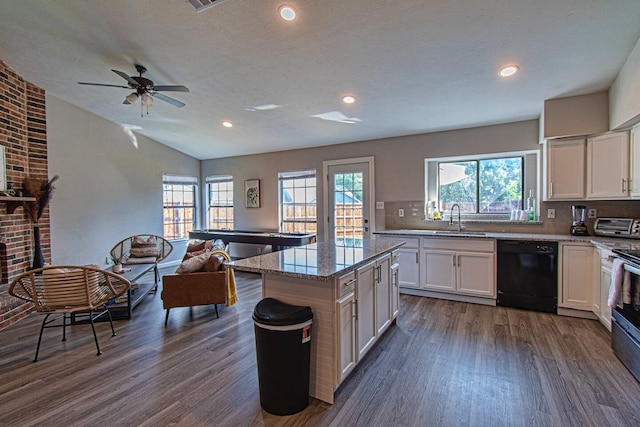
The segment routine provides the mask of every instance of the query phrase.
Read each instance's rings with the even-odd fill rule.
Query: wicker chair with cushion
[[[57,327],[63,327],[63,336],[62,341],[66,341],[66,326],[68,318],[80,313],[86,313],[91,324],[98,355],[101,353],[95,329],[94,320],[106,314],[110,321],[112,336],[116,335],[107,305],[110,300],[126,293],[130,286],[130,282],[122,277],[109,271],[103,270],[95,266],[47,266],[42,268],[32,270],[22,273],[12,281],[9,287],[9,294],[13,296],[33,303],[37,312],[45,315],[40,331],[34,362],[37,360],[44,328]],[[50,324],[62,317],[62,324]],[[50,315],[56,315],[53,319],[49,320]]]
[[[132,264],[146,264],[155,263],[154,273],[156,282],[160,280],[158,270],[157,263],[163,260],[172,252],[173,248],[172,244],[167,240],[162,237],[154,235],[147,234],[128,237],[119,242],[111,249],[110,254],[113,259],[119,259],[123,265]]]

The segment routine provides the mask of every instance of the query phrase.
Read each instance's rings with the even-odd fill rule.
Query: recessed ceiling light
[[[233,124],[231,122],[227,121],[223,121],[222,124],[225,127],[229,128],[233,127]]]
[[[503,77],[508,77],[512,76],[518,72],[520,68],[516,65],[508,65],[510,66],[503,67],[500,71],[500,75]]]
[[[280,17],[281,16],[284,20],[289,21],[291,21],[295,20],[296,16],[296,12],[294,8],[288,5],[284,5],[279,8]]]
[[[343,102],[347,104],[351,104],[355,102],[355,97],[351,96],[352,95],[347,95],[342,98]]]

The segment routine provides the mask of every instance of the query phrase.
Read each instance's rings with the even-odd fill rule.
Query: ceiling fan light
[[[143,93],[141,97],[142,105],[148,107],[152,105],[153,103],[153,98],[147,93]]]
[[[135,93],[132,93],[125,98],[124,104],[134,104],[138,97],[137,93],[133,92]]]

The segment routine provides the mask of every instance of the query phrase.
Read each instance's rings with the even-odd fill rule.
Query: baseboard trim
[[[496,298],[491,298],[477,297],[464,295],[452,294],[448,293],[431,291],[422,289],[408,288],[400,287],[400,293],[403,294],[441,299],[487,305],[492,306],[496,306]]]

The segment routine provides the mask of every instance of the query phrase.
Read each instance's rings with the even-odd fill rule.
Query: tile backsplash
[[[573,202],[541,202],[539,220],[531,223],[511,222],[482,222],[478,221],[466,222],[462,220],[465,230],[473,231],[528,233],[555,234],[568,234],[572,222],[571,205],[585,205],[589,209],[597,209],[596,217],[623,217],[640,218],[640,200],[618,201],[597,201],[586,200]],[[385,230],[402,229],[450,229],[448,211],[445,215],[446,220],[435,221],[431,220],[424,220],[424,201],[385,201],[384,218]],[[588,218],[586,222],[591,235],[595,219]],[[555,219],[547,218],[547,209],[555,209]],[[399,210],[403,210],[404,216],[399,216]]]

